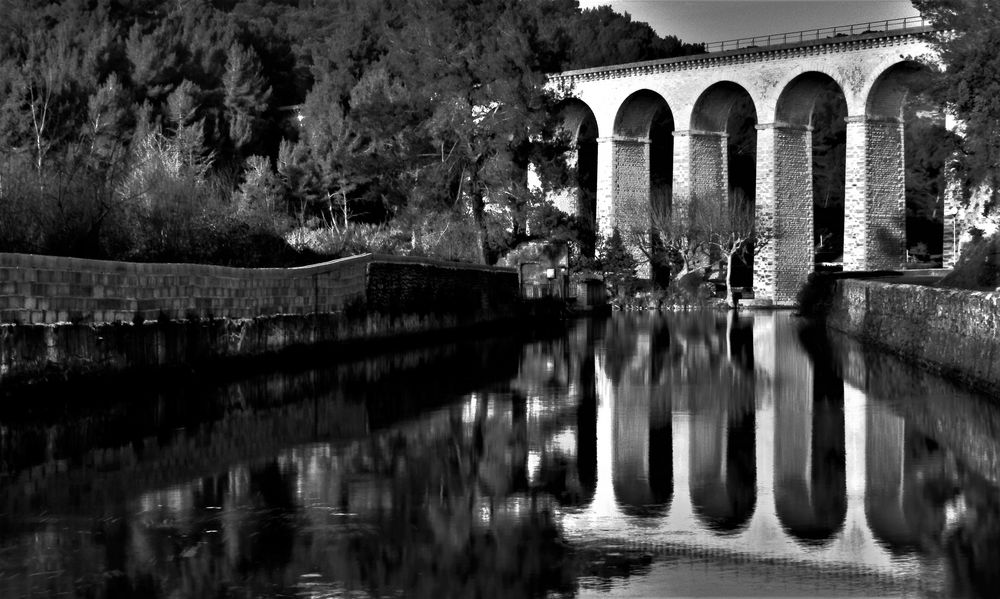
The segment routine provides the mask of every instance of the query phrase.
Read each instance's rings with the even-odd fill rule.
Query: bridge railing
[[[712,52],[795,43],[844,36],[926,27],[930,24],[921,16],[915,16],[870,22],[766,35],[705,43],[705,52]]]

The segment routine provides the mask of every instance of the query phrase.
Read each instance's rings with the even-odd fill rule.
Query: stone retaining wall
[[[515,319],[523,314],[516,270],[407,258],[364,255],[301,268],[283,269],[242,269],[200,265],[123,263],[0,253],[0,382],[42,379],[152,367],[202,364],[222,358],[258,356],[296,347],[392,337],[402,334],[430,332]]]
[[[275,314],[303,314],[338,310],[353,298],[363,295],[366,269],[374,256],[358,256],[305,267],[284,269],[278,268],[249,269],[193,264],[132,263],[34,255],[0,253],[0,323],[31,324],[65,322],[83,323],[201,318],[247,318]]]
[[[993,392],[1000,392],[1000,294],[852,279],[835,280],[832,301],[826,319],[828,326],[855,336],[949,375],[960,378],[981,389]]]

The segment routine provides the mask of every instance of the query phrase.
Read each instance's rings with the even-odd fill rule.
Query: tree
[[[537,3],[539,36],[545,41],[549,57],[544,68],[549,72],[659,59],[704,52],[702,44],[684,44],[674,36],[661,37],[646,23],[633,21],[630,15],[616,12],[606,5],[580,11],[577,0],[556,0]]]
[[[732,282],[732,267],[736,258],[745,262],[770,240],[768,232],[758,232],[755,227],[755,213],[753,205],[739,190],[734,190],[727,202],[715,197],[703,198],[694,195],[681,212],[664,209],[654,211],[649,231],[632,230],[631,243],[642,252],[654,267],[672,263],[681,265],[672,279],[679,280],[694,270],[695,266],[719,258],[726,271],[727,303],[732,307],[736,306]]]
[[[229,49],[223,83],[225,93],[224,104],[226,108],[230,139],[238,150],[250,144],[259,125],[261,115],[267,107],[271,94],[271,88],[267,86],[261,72],[260,61],[252,48],[246,48],[239,44],[233,44]]]
[[[626,246],[619,230],[616,226],[603,245],[599,253],[599,266],[604,279],[613,296],[620,299],[628,296],[632,289],[636,278],[637,260]]]
[[[960,162],[972,184],[977,187],[982,183],[992,197],[993,211],[1000,196],[1000,55],[995,51],[1000,45],[1000,6],[993,0],[914,0],[915,7],[934,25],[938,32],[929,38],[938,51],[942,69],[937,78],[938,85],[932,89],[936,98],[944,102],[957,118],[964,122],[964,139]]]
[[[729,306],[735,308],[737,304],[732,286],[732,272],[735,259],[745,260],[752,256],[770,240],[768,232],[756,230],[754,206],[740,193],[733,193],[727,201],[693,201],[689,209],[689,219],[695,223],[694,229],[704,237],[706,246],[720,254],[726,270],[726,301]]]
[[[699,222],[690,218],[690,210],[675,212],[671,207],[660,205],[652,211],[649,229],[632,229],[629,237],[631,244],[640,250],[649,262],[654,272],[661,268],[671,271],[671,279],[678,279],[689,273],[706,251],[707,238],[699,228]],[[675,264],[679,265],[677,272],[672,272]]]

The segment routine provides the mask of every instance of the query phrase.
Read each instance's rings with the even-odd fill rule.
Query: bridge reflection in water
[[[162,399],[54,424],[0,414],[0,596],[116,596],[341,595],[358,590],[358,596],[541,596],[609,589],[610,580],[636,585],[624,594],[895,594],[915,592],[975,595],[995,585],[1000,503],[1000,407],[901,365],[806,332],[786,313],[661,315],[642,313],[578,323],[564,336],[522,344],[509,339],[426,349],[324,369],[258,376],[193,396],[187,404]],[[678,578],[679,564],[697,568],[692,576]]]
[[[623,542],[655,550],[692,548],[716,556],[807,564],[850,572],[916,578],[921,575],[919,556],[929,540],[944,533],[944,509],[934,516],[920,483],[919,461],[936,443],[908,426],[886,403],[871,402],[864,392],[841,379],[830,364],[815,363],[803,349],[795,323],[786,315],[760,314],[750,317],[706,318],[693,328],[689,318],[666,319],[670,341],[657,350],[644,335],[637,336],[633,360],[623,369],[618,357],[598,349],[594,359],[598,400],[596,430],[598,456],[594,499],[562,520],[570,536],[590,537],[596,531]],[[654,375],[646,364],[663,359],[670,366]]]

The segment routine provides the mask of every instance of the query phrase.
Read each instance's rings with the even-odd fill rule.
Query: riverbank
[[[819,276],[812,279],[804,296],[809,296],[801,310],[832,328],[840,331],[995,396],[1000,396],[1000,293],[973,291],[880,281]]]
[[[523,302],[520,296],[516,270],[400,257],[363,255],[300,268],[278,269],[243,269],[201,265],[125,263],[0,253],[0,383],[7,387],[42,381],[176,367],[198,368],[233,359],[265,359],[290,352],[341,351],[407,336],[436,334],[529,321],[553,314],[551,302]]]

